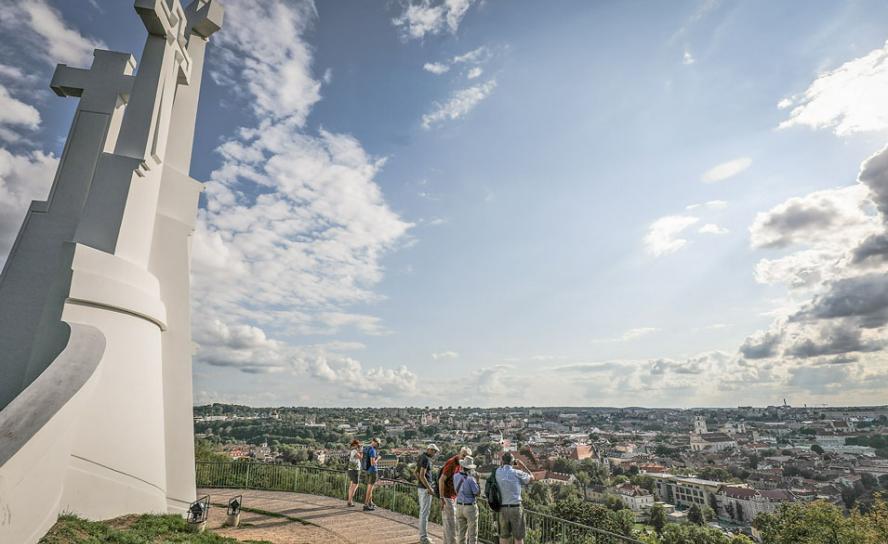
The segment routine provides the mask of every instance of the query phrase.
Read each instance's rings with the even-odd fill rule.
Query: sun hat
[[[461,467],[467,470],[473,470],[477,467],[472,456],[468,456],[458,461]]]
[[[440,449],[436,444],[432,443],[428,444],[428,445],[426,449],[429,450],[433,450],[437,452],[440,452]]]

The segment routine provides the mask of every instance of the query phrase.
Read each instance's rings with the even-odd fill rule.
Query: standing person
[[[376,484],[378,473],[377,465],[379,456],[378,452],[379,442],[378,438],[373,438],[370,443],[370,446],[364,449],[362,463],[366,471],[366,482],[367,486],[363,509],[365,511],[372,511],[376,509],[375,504],[373,504],[372,498],[374,485]]]
[[[347,472],[349,482],[348,499],[347,504],[350,508],[354,506],[353,498],[359,484],[359,476],[361,468],[361,463],[363,455],[360,441],[354,438],[350,445],[350,450],[348,459]]]
[[[438,446],[432,443],[427,446],[426,450],[418,457],[416,471],[419,506],[420,506],[419,521],[419,530],[420,544],[431,544],[428,534],[428,521],[431,509],[432,498],[438,494],[432,484],[437,482],[432,464],[432,460],[440,450]]]
[[[454,475],[454,483],[457,494],[456,501],[457,534],[456,539],[457,544],[478,544],[478,513],[477,498],[481,491],[475,473],[476,466],[471,456],[467,456],[459,461],[461,470]]]
[[[468,447],[462,447],[458,453],[446,461],[442,467],[439,475],[437,487],[439,493],[442,512],[442,520],[444,540],[444,544],[457,544],[456,535],[456,502],[457,494],[454,482],[454,476],[460,469],[460,461],[473,453]]]
[[[525,471],[515,469],[513,465],[515,461],[511,453],[507,452],[502,456],[502,466],[497,469],[495,475],[501,496],[502,504],[498,516],[499,537],[500,544],[523,544],[526,532],[524,516],[522,505],[522,486],[530,485],[534,478],[522,461],[517,461]]]

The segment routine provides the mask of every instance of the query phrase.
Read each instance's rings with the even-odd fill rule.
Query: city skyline
[[[888,108],[880,98],[888,94],[888,6],[878,2],[814,2],[803,12],[787,2],[768,6],[704,0],[660,6],[565,3],[558,10],[540,11],[528,2],[394,2],[383,5],[226,0],[225,31],[211,44],[194,154],[193,177],[207,181],[193,246],[195,404],[226,402],[262,406],[637,406],[688,408],[778,404],[881,405],[888,385],[886,237],[888,233]],[[30,199],[45,199],[73,110],[73,104],[53,97],[47,85],[56,62],[87,68],[94,46],[140,54],[141,38],[129,4],[98,0],[83,5],[39,0],[0,5],[0,172],[0,262],[5,259]]]

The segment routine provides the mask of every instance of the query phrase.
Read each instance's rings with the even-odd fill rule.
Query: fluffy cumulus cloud
[[[699,218],[691,216],[673,215],[663,217],[655,221],[649,226],[647,234],[644,239],[646,250],[652,255],[657,257],[676,252],[688,244],[688,240],[680,236],[688,228],[698,222]]]
[[[752,159],[748,157],[740,157],[719,164],[711,168],[702,174],[701,180],[706,183],[714,183],[724,181],[736,176],[749,168],[752,163]]]
[[[883,386],[888,375],[888,355],[885,351],[888,327],[888,266],[881,241],[888,237],[888,153],[887,147],[863,162],[856,184],[792,198],[757,216],[750,229],[753,248],[783,252],[781,257],[761,260],[756,267],[756,278],[763,283],[780,283],[788,286],[788,295],[778,312],[780,316],[768,331],[749,336],[739,350],[739,355],[753,364],[766,366],[786,385],[808,394],[829,396],[853,389],[870,398]]]
[[[428,0],[407,0],[402,6],[402,11],[400,15],[392,19],[392,23],[400,30],[404,39],[421,39],[428,35],[434,35],[446,32],[456,33],[463,18],[476,0],[444,0],[440,1]]]
[[[805,91],[798,95],[786,98],[779,102],[778,107],[789,110],[789,117],[778,125],[782,129],[795,126],[804,126],[816,129],[828,129],[841,136],[868,131],[883,131],[888,129],[888,110],[883,106],[884,98],[888,93],[888,41],[884,46],[862,57],[847,62],[835,69],[824,73],[817,77]]]
[[[447,100],[441,103],[436,103],[432,111],[422,116],[421,124],[424,129],[428,129],[445,122],[459,119],[465,116],[492,93],[496,86],[496,81],[492,79],[489,81],[453,92]]]
[[[232,0],[226,3],[226,31],[218,36],[217,51],[223,58],[224,71],[213,74],[217,79],[234,78],[247,83],[240,98],[254,109],[256,125],[244,127],[217,148],[221,163],[207,184],[205,209],[200,210],[193,246],[193,301],[197,360],[213,366],[229,366],[251,373],[291,371],[334,386],[344,395],[372,392],[406,393],[414,389],[417,377],[404,367],[365,369],[359,361],[330,349],[306,348],[299,339],[304,335],[352,330],[359,334],[385,334],[385,328],[375,316],[349,312],[351,304],[373,302],[378,298],[373,289],[383,276],[382,257],[403,244],[411,226],[391,210],[374,178],[386,160],[369,155],[353,136],[306,128],[306,120],[314,104],[321,99],[321,81],[312,75],[312,51],[301,37],[318,16],[311,2],[255,2]]]
[[[77,66],[87,66],[91,63],[93,48],[106,48],[103,42],[83,35],[64,21],[60,13],[45,0],[29,0],[25,2],[4,2],[0,7],[0,28],[16,36],[29,46],[28,50],[37,53],[41,60],[52,65],[62,63]]]
[[[24,129],[31,131],[37,129],[41,122],[41,118],[37,109],[11,96],[7,88],[0,83],[0,138],[7,141],[16,142],[21,140],[21,134],[19,130]]]

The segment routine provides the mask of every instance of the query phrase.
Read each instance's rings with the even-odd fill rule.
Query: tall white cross
[[[177,83],[187,84],[190,80],[192,62],[186,48],[186,37],[187,19],[179,0],[136,0],[135,7],[149,33],[145,46],[131,97],[125,113],[114,154],[140,159],[147,168],[163,162],[171,118],[171,112]]]
[[[94,59],[90,69],[72,68],[60,63],[56,68],[50,86],[57,95],[63,97],[80,97],[78,110],[112,114],[119,105],[126,102],[133,86],[134,79],[132,75],[136,63],[132,54],[95,49]]]

